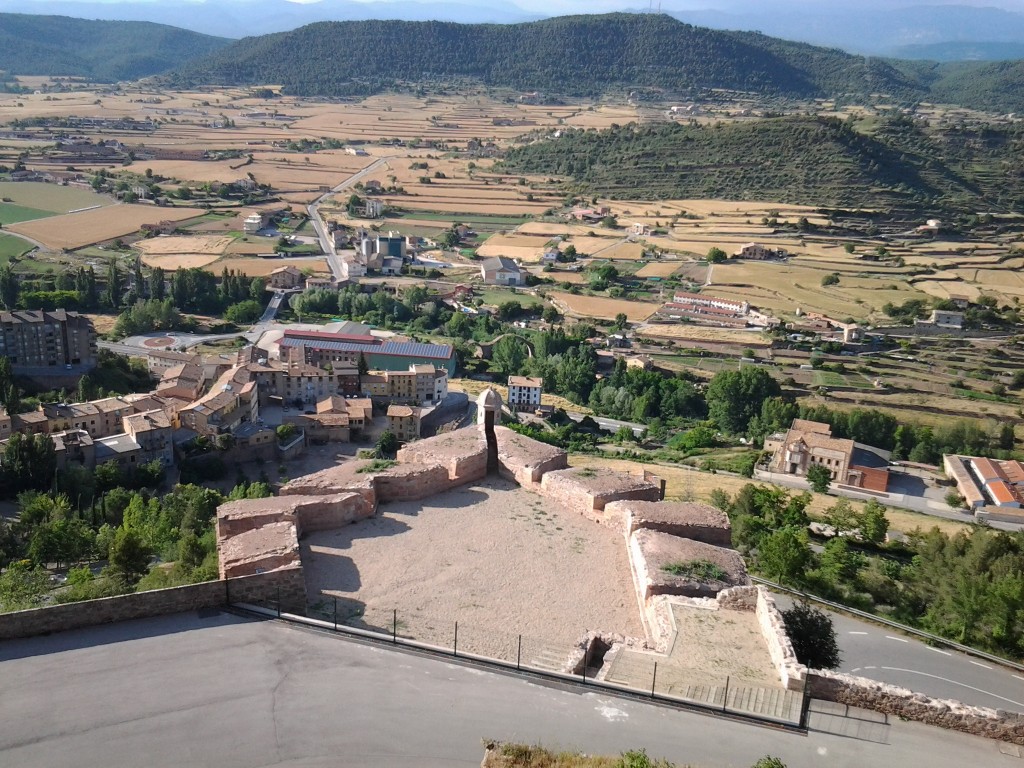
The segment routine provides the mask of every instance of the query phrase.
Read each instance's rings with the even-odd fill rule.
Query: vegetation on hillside
[[[943,206],[974,210],[1013,210],[1024,204],[1024,177],[1021,173],[1024,130],[1017,126],[976,129],[961,127],[932,132],[906,116],[885,120],[870,137],[856,130],[854,124],[833,118],[788,117],[727,124],[703,125],[692,124],[624,125],[601,131],[567,130],[558,139],[542,140],[512,149],[498,167],[506,173],[564,175],[589,191],[614,198],[671,199],[690,198],[769,199],[781,202],[843,208],[896,209]]]
[[[690,26],[663,14],[619,14],[561,17],[531,23],[508,25],[467,25],[443,22],[363,21],[315,23],[290,32],[244,39],[209,57],[183,67],[174,77],[178,83],[246,84],[281,83],[289,93],[326,96],[367,94],[402,83],[477,81],[490,85],[573,95],[597,95],[612,87],[647,87],[677,90],[719,88],[798,97],[884,92],[912,100],[925,94],[920,85],[888,62],[750,33],[720,31]]]
[[[159,24],[129,21],[97,21],[58,16],[44,16],[21,14],[0,14],[0,69],[11,75],[37,75],[76,76],[98,81],[132,80],[166,71],[191,59],[208,55],[226,45],[229,40]]]

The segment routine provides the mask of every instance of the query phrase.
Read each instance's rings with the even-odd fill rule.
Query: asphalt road
[[[182,614],[0,644],[0,765],[54,768],[141,766],[376,766],[425,768],[480,765],[483,738],[541,743],[547,747],[610,754],[640,748],[683,765],[748,767],[764,754],[776,755],[792,768],[807,766],[926,765],[932,768],[1021,766],[1020,758],[1003,755],[995,742],[866,713],[861,717],[814,716],[807,736],[585,691],[577,687],[549,685],[382,647],[369,646],[272,622],[252,622],[221,614]]]
[[[383,156],[362,170],[353,174],[344,181],[332,188],[331,192],[323,195],[307,207],[309,216],[332,273],[336,280],[341,280],[343,276],[340,258],[334,248],[332,238],[328,235],[325,224],[319,212],[320,205],[325,199],[346,189],[387,163],[393,156]]]
[[[953,699],[970,705],[1024,712],[1024,674],[950,649],[934,647],[894,630],[829,611],[842,653],[841,671],[900,686],[935,697]],[[792,604],[787,596],[775,595],[781,609]]]
[[[630,428],[636,436],[642,435],[646,430],[646,426],[642,424],[612,419],[599,416],[591,416],[592,419],[600,426],[602,430],[613,433],[623,426]],[[567,412],[567,416],[574,421],[581,422],[587,415],[574,412]]]

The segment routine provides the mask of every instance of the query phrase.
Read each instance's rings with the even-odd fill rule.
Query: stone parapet
[[[378,499],[382,502],[419,500],[448,490],[463,483],[459,480],[453,480],[450,476],[448,467],[438,464],[400,464],[375,475],[375,482]]]
[[[634,577],[638,579],[637,588],[644,601],[656,595],[670,595],[688,597],[714,597],[721,591],[730,587],[749,584],[749,578],[742,557],[734,550],[718,547],[656,531],[640,529],[633,532],[630,538],[629,551],[633,564]],[[673,573],[671,566],[684,565],[696,562],[709,563],[722,572],[719,577]]]
[[[564,506],[600,523],[616,529],[621,529],[620,517],[605,513],[605,508],[610,502],[628,499],[658,501],[662,498],[660,486],[641,477],[611,470],[596,470],[588,468],[571,468],[546,472],[541,479],[541,493]]]
[[[731,547],[731,526],[726,514],[712,506],[698,502],[625,500],[611,502],[604,507],[607,516],[621,518],[623,532],[627,535],[640,528],[653,530],[722,547]]]
[[[502,476],[517,483],[524,488],[528,488],[541,482],[543,475],[549,472],[568,468],[567,453],[561,449],[526,437],[506,427],[496,426],[495,431],[498,449],[499,471]]]
[[[820,670],[811,670],[807,673],[806,692],[813,698],[876,711],[892,716],[1024,746],[1024,715],[1007,711],[968,706],[956,701],[936,699],[898,687],[855,676]]]
[[[225,580],[212,581],[176,587],[0,614],[0,640],[28,637],[115,622],[226,606],[232,602],[249,602],[276,605],[279,599],[283,610],[298,611],[305,608],[305,585],[301,567]]]
[[[293,521],[280,520],[218,540],[219,575],[222,579],[256,574],[283,568],[301,566],[298,531]]]
[[[456,485],[483,479],[487,473],[487,446],[483,429],[478,427],[461,429],[410,443],[398,451],[397,458],[400,464],[440,465],[446,468],[449,474],[449,479]]]

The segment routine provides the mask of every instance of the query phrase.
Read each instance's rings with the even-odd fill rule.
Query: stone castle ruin
[[[623,536],[631,574],[619,577],[631,580],[646,637],[623,638],[614,626],[594,629],[564,656],[560,671],[575,671],[592,661],[592,650],[600,645],[603,657],[613,661],[619,653],[666,654],[672,652],[679,623],[698,610],[702,621],[716,614],[745,614],[747,623],[765,635],[764,660],[778,686],[802,690],[803,676],[782,629],[782,619],[765,589],[751,586],[742,558],[730,547],[730,526],[725,514],[705,504],[664,501],[664,481],[643,469],[637,474],[568,466],[566,451],[523,436],[501,424],[502,397],[488,388],[477,399],[477,425],[408,444],[397,453],[397,463],[352,460],[287,483],[278,497],[227,502],[217,512],[217,534],[222,578],[303,566],[300,540],[308,534],[336,529],[374,517],[387,503],[418,501],[495,477],[512,482],[528,492],[544,497],[562,512],[580,515]],[[698,563],[711,573],[688,572],[686,563]]]

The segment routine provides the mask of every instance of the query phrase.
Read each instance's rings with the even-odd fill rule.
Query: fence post
[[[337,598],[336,596],[333,598],[334,602],[333,610],[334,620],[334,630],[337,631],[338,622],[337,605]]]
[[[457,657],[458,635],[458,623],[456,620],[454,631],[454,636],[453,655]]]
[[[727,705],[729,686],[730,679],[728,675],[726,679],[725,689],[725,693],[723,699],[723,714],[727,709]]]
[[[652,676],[651,695],[652,700],[655,696],[655,690],[657,670],[657,661],[655,661]]]
[[[277,613],[279,619],[281,615],[281,591],[279,586],[277,592]]]
[[[394,609],[393,614],[393,644],[397,644],[397,609]]]
[[[516,667],[518,672],[520,670],[521,660],[522,636],[523,635],[519,634],[518,639],[517,658]]]

